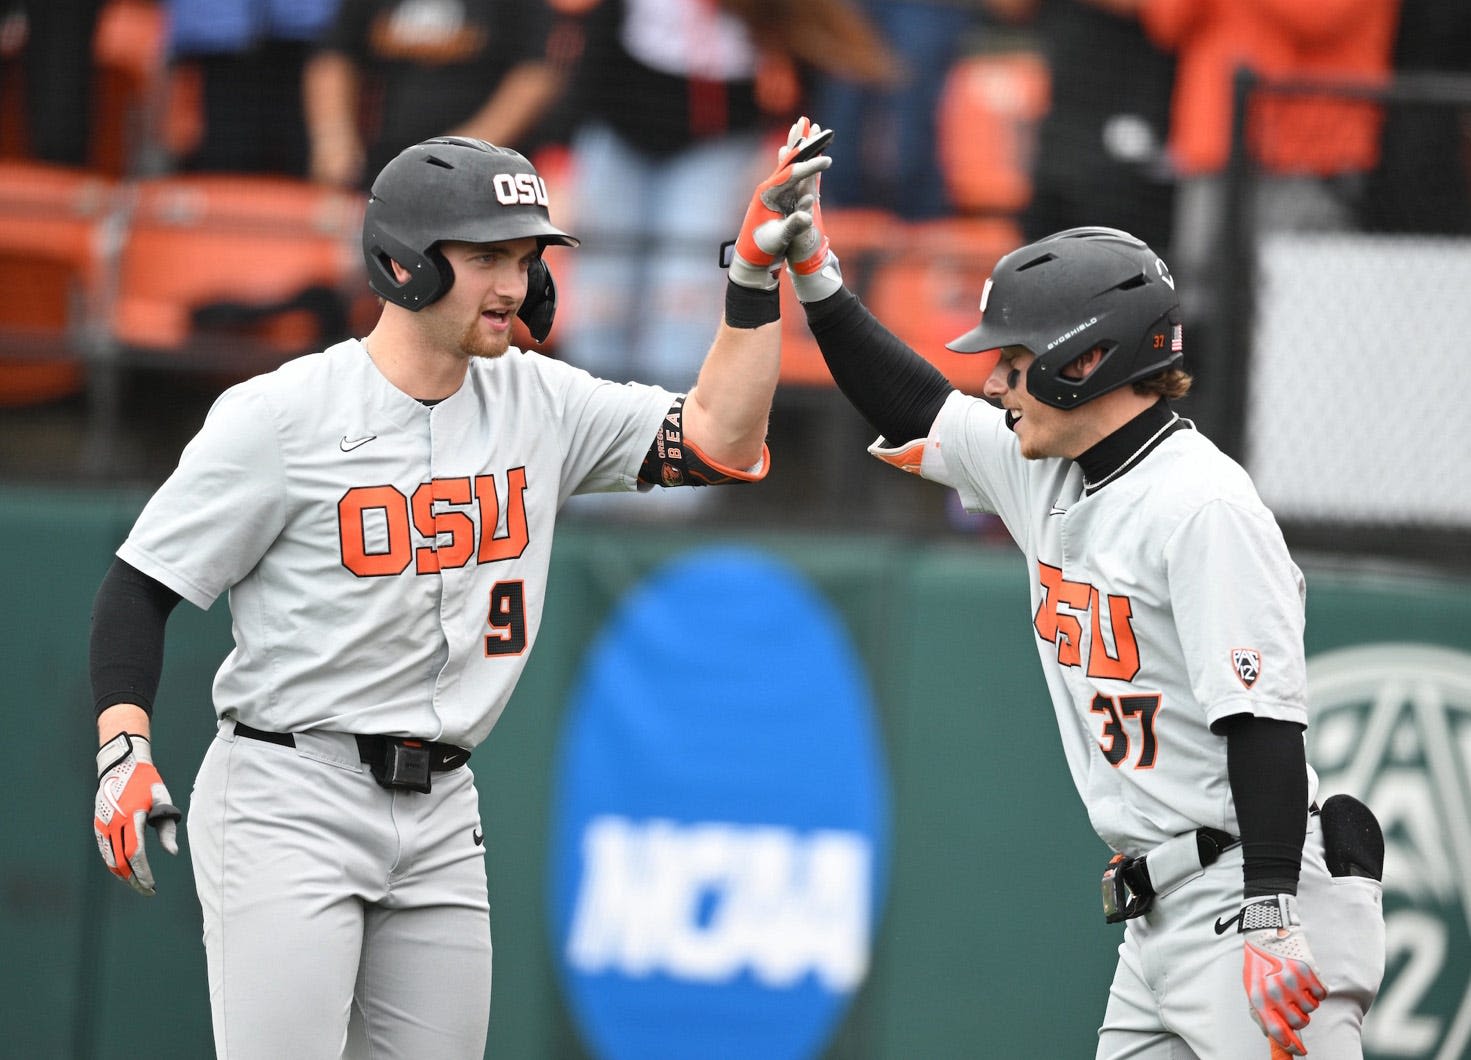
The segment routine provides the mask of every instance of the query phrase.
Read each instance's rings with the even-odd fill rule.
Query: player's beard
[[[509,347],[509,332],[486,334],[481,327],[481,319],[478,315],[475,320],[462,332],[459,343],[459,349],[470,358],[478,357],[492,359],[499,357],[506,353]]]
[[[509,344],[507,336],[485,336],[473,328],[466,331],[460,343],[460,351],[472,359],[476,357],[490,359],[498,358],[507,352]]]

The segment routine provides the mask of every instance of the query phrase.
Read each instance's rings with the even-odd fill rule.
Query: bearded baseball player
[[[1188,389],[1174,280],[1164,262],[1143,242],[1122,231],[1100,227],[1069,229],[1013,251],[998,262],[981,298],[982,321],[948,348],[996,358],[981,399],[957,392],[931,365],[897,339],[846,289],[814,205],[815,222],[789,244],[794,287],[837,385],[882,437],[869,450],[882,460],[957,491],[967,510],[997,513],[1025,556],[1030,582],[1031,622],[1071,775],[1097,833],[1117,854],[1101,875],[1104,916],[1126,927],[1096,1049],[1099,1058],[1239,1060],[1285,1053],[1337,1060],[1361,1056],[1360,1027],[1382,977],[1385,958],[1381,892],[1383,837],[1369,808],[1344,794],[1315,804],[1316,778],[1305,761],[1304,580],[1246,473],[1170,407]]]
[[[578,241],[551,224],[545,183],[521,154],[474,139],[442,137],[406,149],[378,174],[366,209],[362,243],[371,287],[385,302],[373,331],[233,387],[221,396],[168,479],[146,505],[97,593],[90,659],[100,742],[94,833],[108,868],[143,894],[155,892],[146,846],[149,823],[165,851],[176,853],[179,816],[153,758],[149,729],[169,612],[181,598],[203,609],[228,591],[235,643],[213,684],[218,734],[202,760],[189,808],[190,850],[203,919],[215,1043],[219,1057],[481,1057],[487,1038],[492,950],[478,798],[468,760],[496,723],[525,665],[541,622],[556,511],[572,493],[758,481],[768,470],[765,429],[779,368],[778,278],[789,233],[811,218],[795,206],[829,159],[811,155],[826,134],[802,118],[751,200],[730,272],[723,320],[690,392],[602,381],[577,368],[509,345],[517,316],[538,341],[551,329],[557,296],[542,250]]]

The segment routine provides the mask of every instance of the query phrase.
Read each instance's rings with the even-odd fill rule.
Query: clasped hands
[[[815,301],[834,293],[843,281],[821,225],[820,202],[820,174],[830,166],[832,159],[820,153],[834,134],[802,116],[792,125],[786,143],[779,149],[776,169],[755,189],[730,261],[730,280],[743,286],[765,290],[776,289],[783,265],[790,265],[797,294],[802,301]]]

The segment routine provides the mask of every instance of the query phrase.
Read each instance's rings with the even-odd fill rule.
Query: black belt
[[[452,744],[377,735],[354,734],[361,761],[371,764],[384,763],[392,746],[418,747],[428,752],[429,770],[436,772],[453,770],[466,763],[472,752]],[[260,730],[237,721],[234,730],[236,735],[260,741],[294,748],[296,744],[295,735],[289,732],[281,733]]]

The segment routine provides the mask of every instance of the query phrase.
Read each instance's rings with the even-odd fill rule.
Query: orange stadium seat
[[[218,368],[260,371],[262,360],[278,361],[346,337],[352,304],[366,287],[359,243],[363,202],[358,194],[287,177],[201,174],[146,179],[135,183],[129,221],[120,254],[110,325],[112,339],[133,353],[185,354],[204,363],[213,355],[223,359]]]
[[[1032,195],[1031,176],[1039,125],[1050,104],[1050,74],[1044,56],[1033,50],[972,54],[956,63],[949,74],[938,106],[938,157],[955,208],[966,213],[1014,214],[1028,204]]]
[[[168,75],[167,47],[167,12],[164,0],[104,0],[99,9],[89,52],[75,56],[77,63],[90,63],[92,75],[90,134],[85,165],[115,179],[127,175],[146,160],[146,153],[152,146]],[[26,96],[33,89],[27,83],[24,56],[29,31],[23,13],[15,18],[1,19],[0,62],[0,157],[36,160],[26,112]]]
[[[0,160],[0,328],[0,404],[14,406],[52,401],[80,392],[85,386],[86,337],[97,316],[108,254],[109,223],[117,206],[116,183],[93,171],[37,162]]]
[[[979,323],[979,300],[987,278],[999,257],[1024,242],[1013,221],[997,218],[957,218],[912,224],[901,254],[885,262],[874,277],[868,305],[893,332],[936,366],[958,389],[978,395],[997,358],[958,354],[946,349],[944,345]]]

